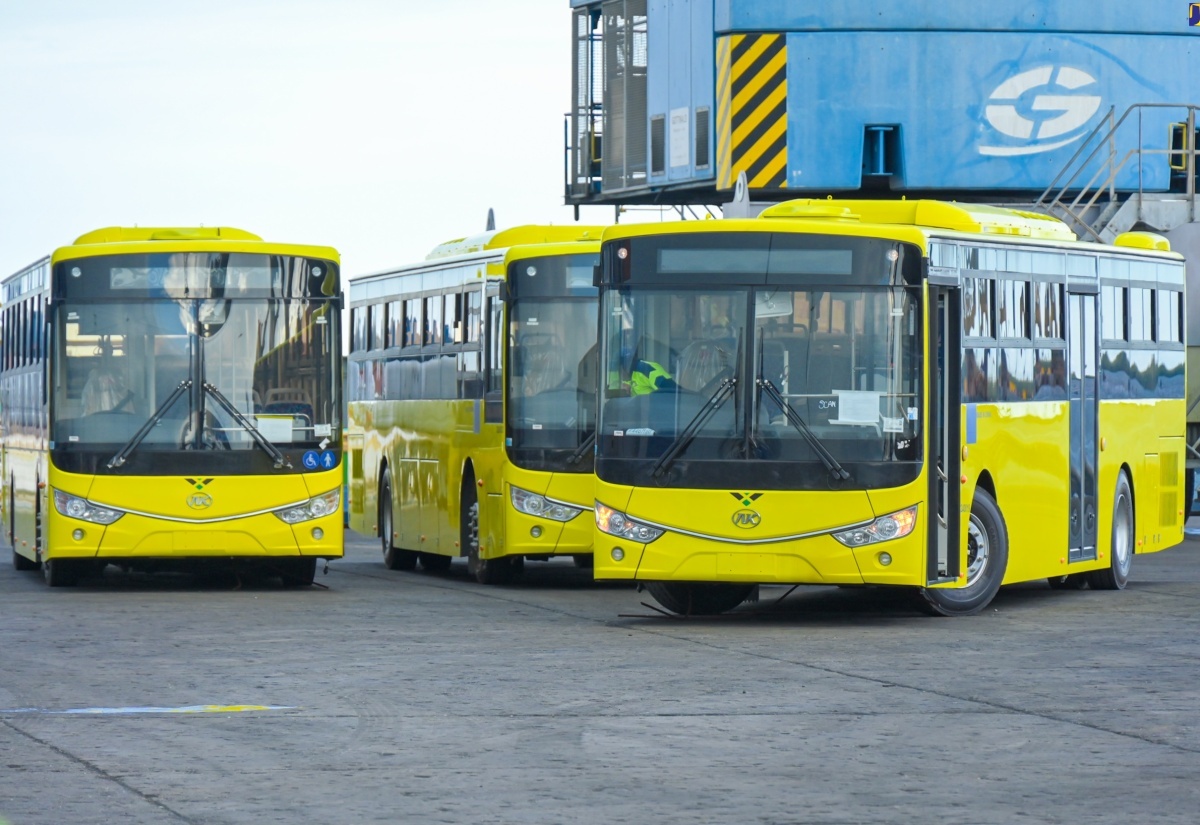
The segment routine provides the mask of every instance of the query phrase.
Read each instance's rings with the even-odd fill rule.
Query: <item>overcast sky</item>
[[[0,0],[0,278],[95,228],[113,225],[171,226],[232,225],[274,240],[337,246],[348,276],[420,259],[437,243],[483,230],[488,207],[495,208],[500,227],[533,222],[570,223],[573,211],[563,205],[563,121],[571,96],[570,10],[568,0],[335,0],[208,0],[199,3],[158,0]],[[612,209],[584,209],[584,221],[608,222]]]

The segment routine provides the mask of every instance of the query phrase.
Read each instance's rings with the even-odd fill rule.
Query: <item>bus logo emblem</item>
[[[743,509],[734,513],[732,519],[734,525],[743,529],[751,529],[757,527],[761,521],[761,516],[755,511],[747,509]]]
[[[205,509],[211,506],[212,502],[212,498],[208,494],[202,493],[195,493],[187,497],[187,503],[190,508],[198,510]]]
[[[730,494],[736,499],[741,502],[744,507],[748,507],[755,501],[763,495],[762,493],[753,493],[731,492]]]

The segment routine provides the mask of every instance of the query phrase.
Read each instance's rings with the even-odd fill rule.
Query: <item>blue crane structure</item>
[[[752,194],[770,200],[802,193],[927,194],[983,199],[1036,197],[1051,184],[1090,134],[1134,104],[1146,104],[1129,139],[1167,148],[1174,124],[1187,121],[1177,105],[1193,99],[1200,70],[1200,28],[1188,2],[1157,0],[1139,4],[1102,0],[993,0],[987,3],[947,3],[940,0],[870,3],[811,0],[572,0],[574,32],[574,101],[569,124],[568,203],[719,203],[744,171]],[[1118,191],[1164,192],[1178,187],[1178,175],[1165,151],[1155,163],[1126,163],[1112,181]]]
[[[1061,217],[1082,238],[1107,242],[1133,228],[1160,232],[1187,258],[1190,295],[1200,297],[1200,217],[1197,207],[1200,94],[1200,3],[1183,0],[994,0],[984,3],[913,0],[869,3],[840,0],[570,0],[573,29],[573,100],[566,127],[565,202],[576,206],[649,204],[722,206],[725,216],[751,216],[773,201],[797,197],[934,197],[1023,207]],[[1200,299],[1188,300],[1188,466],[1200,467]]]

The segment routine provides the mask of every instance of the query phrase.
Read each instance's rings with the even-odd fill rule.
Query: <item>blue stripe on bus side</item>
[[[966,407],[966,434],[965,439],[967,444],[975,444],[977,440],[977,405],[969,403]]]

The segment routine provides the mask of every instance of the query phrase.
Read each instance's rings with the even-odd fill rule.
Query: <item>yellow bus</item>
[[[668,611],[699,614],[731,610],[762,584],[883,585],[912,588],[922,608],[941,615],[969,615],[987,606],[1001,585],[1047,578],[1054,587],[1124,588],[1133,554],[1158,551],[1182,541],[1184,442],[1183,260],[1157,235],[1127,232],[1110,246],[1079,242],[1061,222],[1034,213],[928,201],[795,201],[776,204],[754,219],[615,227],[604,233],[600,276],[602,381],[596,455],[596,579],[642,582]],[[658,375],[650,392],[626,379],[637,372]]]
[[[146,572],[216,564],[253,565],[280,576],[288,585],[312,584],[317,559],[342,556],[339,256],[333,248],[270,243],[234,228],[110,228],[93,231],[2,282],[4,305],[0,318],[0,363],[2,511],[17,570],[42,570],[49,586],[66,586],[111,564]]]
[[[350,488],[350,525],[358,533],[379,536],[386,566],[395,570],[445,570],[455,557],[466,557],[469,573],[481,583],[505,583],[521,573],[525,560],[572,555],[581,566],[591,565],[592,468],[596,385],[596,289],[593,282],[601,228],[520,226],[442,244],[422,263],[351,280],[351,350],[348,367]]]

